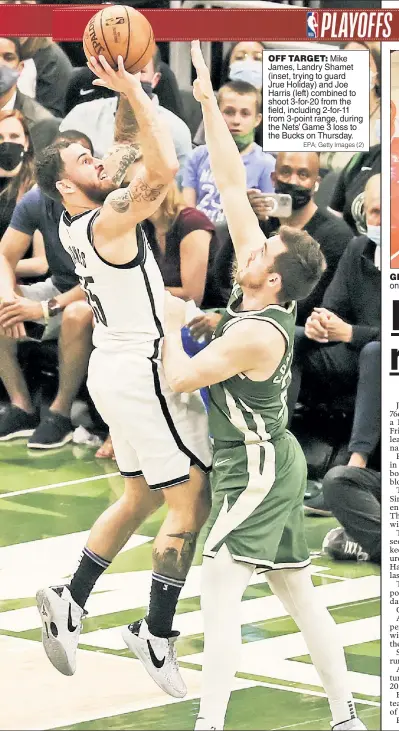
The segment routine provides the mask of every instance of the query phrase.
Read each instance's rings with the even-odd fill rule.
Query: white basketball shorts
[[[175,394],[167,385],[162,365],[159,361],[131,352],[106,352],[95,349],[91,355],[88,374],[88,388],[98,412],[109,427],[118,466],[122,475],[128,477],[143,476],[151,489],[161,489],[188,481],[190,465],[196,465],[206,473],[211,470],[212,458],[206,411],[199,392],[188,394]]]

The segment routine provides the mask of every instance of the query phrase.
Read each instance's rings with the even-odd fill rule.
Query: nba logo
[[[313,39],[318,37],[318,13],[309,11],[306,15],[307,29],[307,37]]]

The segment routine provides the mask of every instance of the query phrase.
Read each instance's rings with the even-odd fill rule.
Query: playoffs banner
[[[355,39],[369,41],[399,40],[399,11],[369,10],[360,9],[355,11],[311,11],[294,7],[280,9],[200,9],[154,10],[143,8],[142,12],[149,20],[159,41],[180,41],[191,40],[194,27],[198,39],[216,41],[261,39],[267,41],[305,41],[309,40],[342,42]],[[68,40],[80,40],[87,22],[95,11],[97,6],[77,6],[66,4],[62,6],[41,5],[1,6],[1,28],[6,35],[52,35],[55,41]]]

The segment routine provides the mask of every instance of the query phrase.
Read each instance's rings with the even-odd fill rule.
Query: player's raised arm
[[[206,142],[210,157],[211,168],[221,199],[222,205],[237,257],[243,249],[260,247],[264,243],[265,237],[259,226],[257,218],[248,200],[245,168],[236,145],[220,111],[212,87],[209,71],[205,63],[200,47],[199,41],[192,41],[192,59],[197,75],[193,88],[194,97],[201,103],[204,123]]]
[[[103,56],[99,56],[99,62],[92,57],[89,64],[90,68],[98,77],[97,84],[113,89],[124,95],[133,112],[137,124],[139,140],[144,166],[128,187],[115,191],[108,196],[96,224],[96,228],[111,229],[117,224],[119,232],[124,225],[128,228],[152,214],[159,205],[178,169],[178,162],[172,138],[168,128],[140,84],[140,74],[130,74],[124,68],[122,57],[118,57],[118,70],[114,71]],[[126,169],[135,160],[134,129],[128,119],[125,125],[127,129],[130,123],[130,132],[123,128],[123,107],[117,119],[116,134],[120,142],[128,143],[125,154],[121,153],[121,168],[114,173],[116,183],[126,173]]]

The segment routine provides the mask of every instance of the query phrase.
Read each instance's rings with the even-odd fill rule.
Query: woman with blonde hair
[[[194,300],[197,305],[205,308],[212,306],[209,279],[209,275],[217,248],[217,238],[214,225],[203,212],[186,205],[183,195],[174,181],[156,212],[143,225],[164,280],[165,286],[172,294],[185,300]]]

